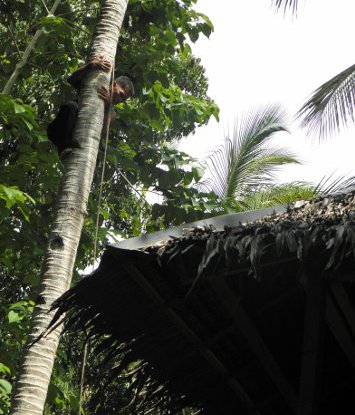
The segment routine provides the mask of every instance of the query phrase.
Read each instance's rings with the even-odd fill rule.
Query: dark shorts
[[[59,111],[55,119],[48,125],[47,130],[48,139],[52,141],[56,146],[58,148],[58,152],[62,152],[64,149],[72,147],[77,147],[73,140],[73,133],[77,118],[78,114],[78,103],[75,101],[68,101],[60,107]]]

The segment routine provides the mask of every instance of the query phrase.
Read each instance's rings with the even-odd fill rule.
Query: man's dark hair
[[[134,94],[134,87],[132,82],[130,78],[126,76],[123,75],[116,78],[116,82],[120,84],[122,87],[123,88],[127,90],[129,97],[132,97]]]

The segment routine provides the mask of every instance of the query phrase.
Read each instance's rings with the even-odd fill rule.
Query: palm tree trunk
[[[97,86],[103,85],[109,88],[109,75],[99,70],[88,74],[80,93],[79,102],[79,113],[74,135],[76,140],[80,143],[80,148],[74,149],[67,159],[58,198],[57,209],[50,233],[38,303],[34,312],[28,341],[30,345],[48,326],[53,316],[53,312],[48,312],[53,302],[69,288],[78,245],[85,216],[88,198],[92,182],[97,156],[104,115],[104,102],[97,97]],[[13,396],[11,415],[38,415],[42,414],[60,335],[61,327],[60,327],[25,350],[23,363],[19,370]],[[113,64],[120,30],[126,9],[128,0],[105,0],[102,7],[101,16],[95,33],[91,50],[91,57],[102,55]]]
[[[34,48],[39,37],[43,34],[43,30],[39,28],[34,35],[31,41],[26,48],[23,54],[21,59],[16,66],[14,70],[4,87],[1,93],[4,94],[9,94],[22,68],[27,64],[28,58],[30,54]],[[62,0],[55,0],[53,5],[47,16],[53,15],[61,1]]]

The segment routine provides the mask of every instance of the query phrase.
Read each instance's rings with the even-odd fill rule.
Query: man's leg
[[[47,130],[48,139],[52,141],[58,149],[59,153],[68,148],[78,147],[78,143],[73,143],[73,133],[77,118],[78,112],[78,103],[75,101],[69,101],[60,107],[58,114],[54,120],[48,125]]]

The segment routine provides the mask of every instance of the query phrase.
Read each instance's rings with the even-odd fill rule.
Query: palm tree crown
[[[233,206],[236,200],[253,189],[258,189],[272,182],[274,170],[283,164],[298,163],[294,155],[285,149],[281,148],[274,148],[268,145],[275,133],[287,131],[284,119],[284,114],[279,106],[271,106],[248,114],[235,123],[232,138],[227,137],[224,144],[216,149],[206,160],[207,172],[208,177],[199,183],[199,188],[209,191],[213,191],[220,199],[225,206]]]
[[[307,128],[309,133],[317,135],[319,138],[328,136],[338,131],[341,126],[355,121],[355,65],[352,65],[316,89],[310,98],[299,111],[297,116],[302,119],[302,126]],[[296,15],[298,4],[298,0],[271,0],[278,10],[283,9],[285,13],[287,9],[291,9],[292,13]]]

